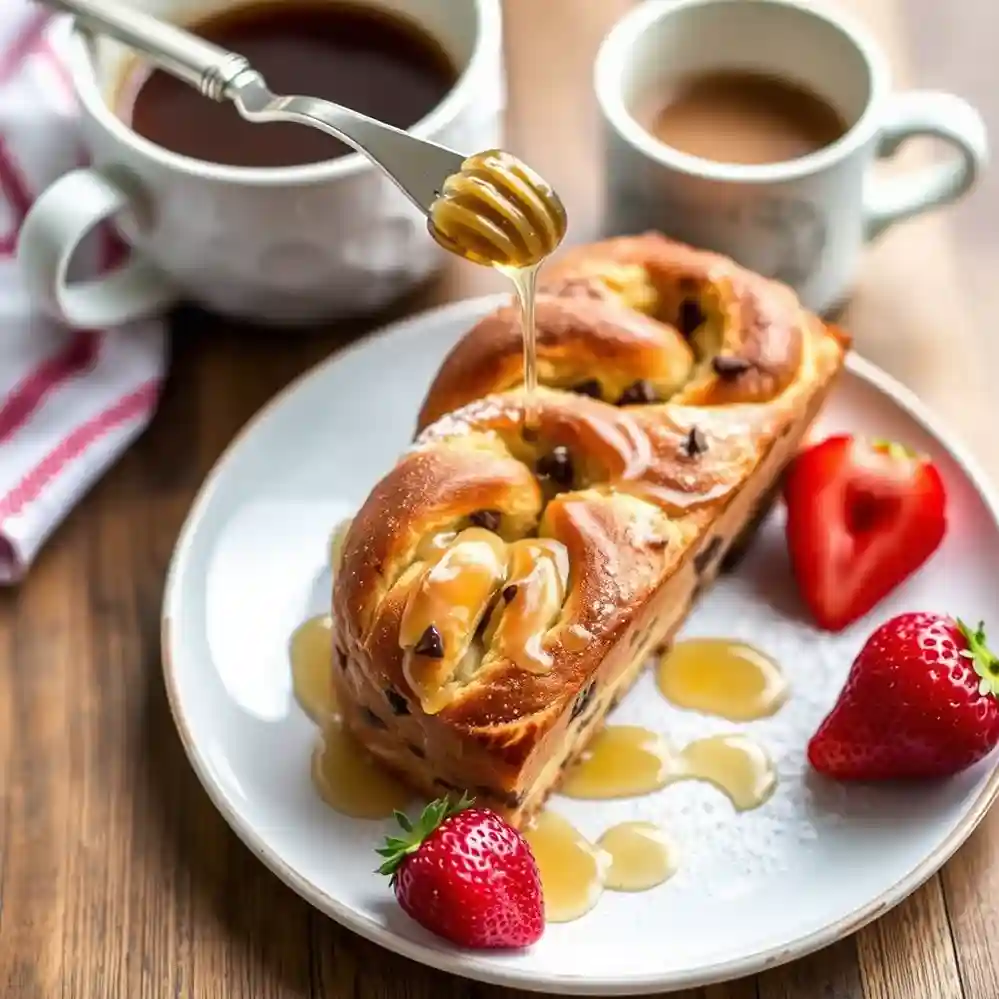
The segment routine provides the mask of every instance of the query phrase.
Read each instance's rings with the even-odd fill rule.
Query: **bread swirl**
[[[652,233],[575,248],[549,267],[537,305],[539,389],[534,432],[525,436],[519,316],[511,305],[481,320],[451,351],[425,398],[414,445],[372,491],[345,537],[333,598],[335,629],[333,677],[346,724],[376,757],[426,794],[462,788],[521,824],[537,809],[655,649],[668,641],[735,538],[759,511],[841,369],[847,336],[803,310],[790,289],[748,272],[724,257],[691,249]]]

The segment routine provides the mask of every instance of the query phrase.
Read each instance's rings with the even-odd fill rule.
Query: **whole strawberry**
[[[402,910],[430,931],[461,946],[479,949],[525,947],[537,941],[544,931],[544,908],[539,871],[529,846],[521,834],[491,810],[470,807],[472,802],[464,797],[457,804],[443,798],[428,804],[415,824],[403,813],[395,812],[403,835],[389,838],[377,852],[385,859],[378,872],[391,876],[391,883]]]
[[[840,780],[870,780],[941,777],[958,773],[986,756],[999,741],[999,659],[987,648],[983,624],[975,630],[950,617],[927,613],[905,613],[886,622],[872,634],[854,662],[836,705],[811,739],[808,748],[808,760],[816,770]]]

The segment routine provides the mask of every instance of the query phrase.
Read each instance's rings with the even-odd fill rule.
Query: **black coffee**
[[[198,35],[246,57],[276,94],[302,94],[329,99],[400,128],[410,128],[435,107],[455,84],[458,72],[436,41],[417,25],[368,6],[301,0],[273,0],[235,8],[188,27]],[[139,134],[165,148],[204,161],[247,167],[275,167],[308,164],[336,158],[351,152],[348,146],[315,129],[283,123],[252,124],[242,119],[232,105],[204,98],[189,86],[156,69],[150,74],[134,72],[125,79],[117,102],[119,115]]]

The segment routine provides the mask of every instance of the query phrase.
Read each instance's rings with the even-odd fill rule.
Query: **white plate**
[[[325,564],[328,534],[338,519],[352,512],[408,442],[421,398],[448,346],[498,299],[464,302],[407,320],[333,358],[288,389],[248,426],[217,465],[194,505],[176,548],[164,599],[164,661],[170,700],[188,756],[214,802],[242,839],[277,875],[323,912],[375,942],[430,965],[464,976],[532,989],[581,994],[658,992],[748,974],[827,945],[887,910],[929,877],[971,833],[999,789],[991,760],[950,781],[915,788],[844,788],[813,778],[804,762],[805,741],[833,701],[856,651],[874,625],[900,611],[929,609],[998,624],[999,534],[996,502],[973,463],[907,391],[871,365],[854,356],[821,421],[820,432],[853,431],[901,440],[932,455],[947,480],[951,529],[937,555],[867,619],[837,636],[821,636],[804,620],[786,563],[779,512],[775,512],[735,576],[722,579],[702,601],[683,633],[740,636],[772,653],[790,675],[794,696],[774,718],[746,726],[777,758],[781,784],[763,808],[740,815],[711,787],[681,783],[649,797],[611,803],[552,800],[585,832],[596,833],[621,817],[656,817],[670,831],[684,858],[677,876],[654,891],[635,895],[606,893],[594,911],[575,923],[550,926],[539,944],[522,954],[464,953],[434,938],[402,914],[375,867],[374,847],[389,824],[346,819],[322,805],[309,783],[308,762],[316,731],[292,699],[287,652],[288,635],[306,616],[327,610],[330,580]],[[615,721],[649,724],[682,738],[734,728],[730,724],[667,707],[646,676],[614,716]]]

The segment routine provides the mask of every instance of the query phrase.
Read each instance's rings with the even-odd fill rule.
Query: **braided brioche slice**
[[[668,642],[700,589],[713,578],[727,549],[764,506],[842,364],[847,338],[802,309],[789,289],[745,271],[726,259],[647,234],[577,248],[551,266],[538,303],[538,429],[525,440],[519,317],[511,305],[483,319],[452,350],[431,387],[420,414],[417,440],[361,507],[346,537],[334,592],[335,642],[333,672],[346,724],[375,756],[428,796],[464,788],[518,824],[532,816],[655,650]]]

